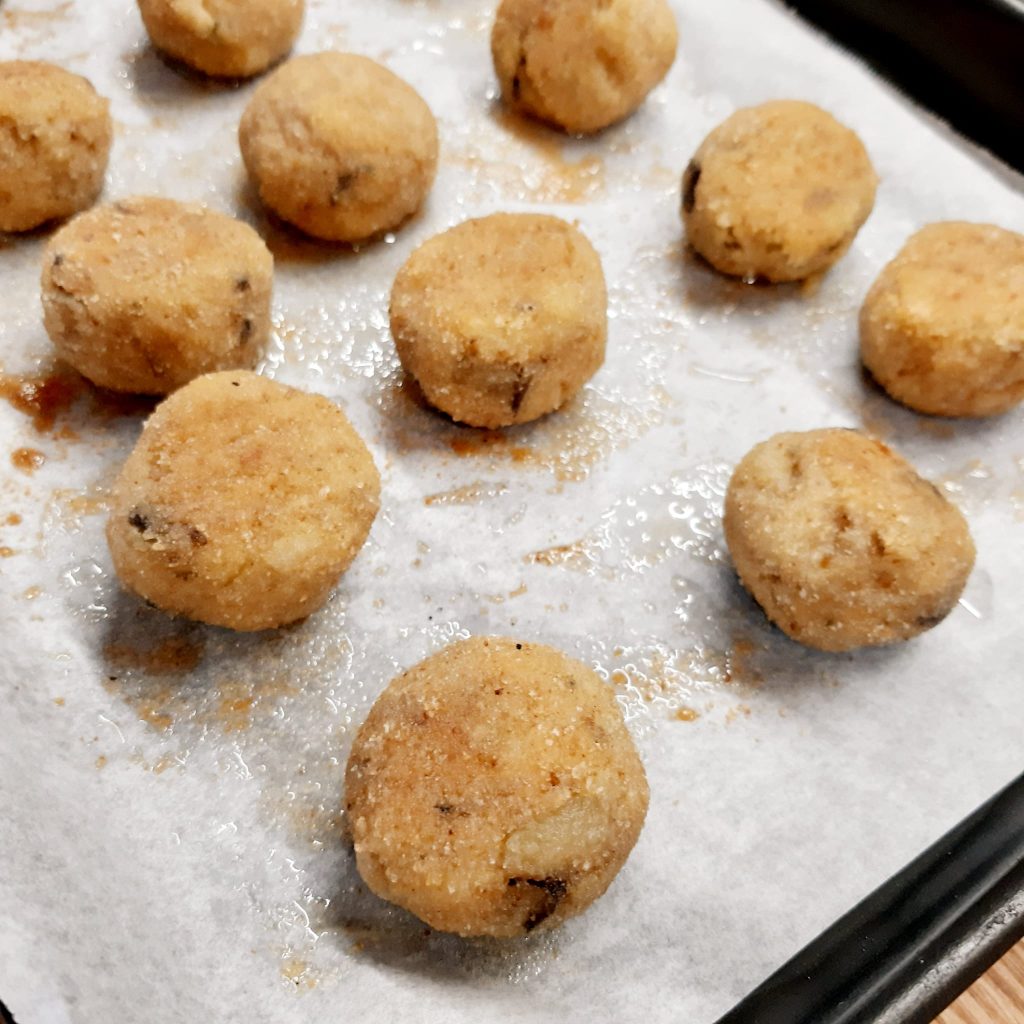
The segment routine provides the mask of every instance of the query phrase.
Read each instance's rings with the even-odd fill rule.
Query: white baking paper
[[[855,314],[870,281],[910,232],[932,219],[961,218],[1024,228],[1021,184],[769,0],[677,1],[681,51],[672,73],[634,118],[590,141],[569,141],[501,114],[488,52],[491,3],[483,0],[312,0],[298,50],[347,49],[381,59],[423,93],[440,120],[443,162],[426,210],[394,236],[354,254],[304,241],[265,222],[246,188],[234,130],[253,85],[231,88],[184,76],[154,56],[131,0],[8,0],[0,9],[0,57],[47,58],[88,76],[111,101],[117,129],[106,198],[149,192],[205,202],[256,224],[276,252],[275,335],[263,372],[338,400],[366,438],[383,473],[383,507],[367,545],[325,609],[294,628],[249,637],[169,619],[118,589],[103,537],[104,496],[142,421],[85,394],[43,434],[8,402],[0,402],[0,579],[3,710],[0,716],[0,995],[22,1024],[246,1022],[712,1021],[812,937],[1020,770],[1024,463],[1021,413],[978,424],[937,421],[901,410],[863,384],[857,364]],[[640,843],[605,899],[556,933],[503,944],[437,935],[363,888],[339,829],[343,768],[354,730],[390,677],[460,635],[485,631],[552,643],[591,663],[615,685],[651,777],[652,807]],[[722,546],[719,510],[731,465],[775,430],[861,424],[891,442],[965,508],[979,554],[962,606],[933,633],[895,649],[831,657],[803,650],[773,631],[735,582]],[[385,313],[392,276],[417,243],[466,217],[504,209],[551,210],[579,222],[605,260],[612,321],[607,363],[576,403],[539,423],[496,435],[460,429],[420,406],[402,383]],[[678,213],[680,173],[703,136],[736,107],[782,96],[819,102],[862,135],[882,178],[877,207],[850,252],[816,290],[731,283],[685,256]],[[49,373],[51,354],[40,320],[37,275],[45,235],[5,240],[0,251],[0,357],[6,377]],[[36,449],[46,461],[31,474],[13,466],[9,452]]]

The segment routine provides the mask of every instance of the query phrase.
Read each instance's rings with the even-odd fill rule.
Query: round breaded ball
[[[562,128],[569,133],[594,133],[624,118],[634,111],[669,71],[676,55],[677,27],[668,0],[533,0],[503,0],[498,9],[491,40],[493,61],[500,82],[503,100],[508,106]]]
[[[245,165],[263,203],[279,217],[315,237],[333,241],[358,242],[397,227],[420,208],[435,178],[438,155],[437,124],[428,106],[412,87],[376,62],[358,55],[327,52],[290,59],[257,88],[240,121],[239,140]]]
[[[1002,414],[1024,399],[1024,235],[991,225],[951,222],[931,224],[912,236],[894,260],[884,268],[867,295],[860,314],[861,357],[867,369],[891,397],[917,411],[944,416],[975,417]]]
[[[126,587],[166,612],[245,632],[276,627],[304,618],[319,608],[363,545],[379,507],[380,480],[370,452],[340,409],[328,399],[290,388],[246,371],[226,371],[197,378],[160,404],[147,422],[114,487],[107,536],[116,572]]]
[[[494,637],[476,637],[453,644],[396,678],[379,697],[355,739],[346,771],[346,808],[359,871],[372,892],[407,909],[434,928],[467,936],[512,937],[553,926],[579,913],[605,892],[637,841],[646,813],[649,794],[645,774],[611,687],[582,664],[549,647]]]
[[[938,624],[955,607],[974,563],[975,549],[964,516],[936,488],[883,443],[854,430],[826,429],[780,434],[754,447],[737,466],[728,488],[725,505],[725,537],[739,578],[771,620],[795,641],[826,651],[842,651],[906,640]]]
[[[844,254],[873,208],[878,179],[859,136],[821,109],[805,101],[775,101],[737,111],[708,135],[688,165],[683,180],[682,213],[690,245],[720,272],[746,279],[779,282],[800,280],[827,270]]]
[[[23,232],[55,219],[64,218],[91,206],[102,190],[112,139],[112,124],[107,103],[84,78],[47,63],[31,61],[0,62],[0,180],[0,231]]]
[[[415,378],[428,401],[457,421],[479,427],[495,428],[533,420],[564,405],[603,364],[607,331],[607,295],[600,258],[583,234],[565,221],[547,215],[502,213],[467,221],[427,241],[414,251],[395,279],[390,302],[391,329],[404,369]]]
[[[202,374],[219,369],[253,367],[269,337],[273,258],[258,234],[246,224],[203,207],[160,198],[132,198],[94,209],[77,217],[53,236],[45,252],[42,276],[42,298],[45,327],[59,355],[97,385],[124,392],[164,395]]]
[[[304,12],[304,0],[138,0],[139,11],[153,45],[176,60],[210,76],[236,78],[257,75],[289,53],[300,31]]]

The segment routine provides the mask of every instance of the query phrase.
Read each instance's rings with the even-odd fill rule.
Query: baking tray
[[[5,742],[38,769],[20,781],[52,826],[51,802],[90,840],[82,842],[81,885],[66,896],[48,883],[31,905],[43,923],[19,915],[0,939],[0,992],[18,991],[22,1004],[37,978],[5,980],[4,944],[22,942],[22,972],[35,972],[63,1002],[22,1012],[20,1024],[67,1020],[68,993],[111,983],[149,1018],[220,1014],[203,985],[244,1003],[252,961],[239,960],[239,941],[205,946],[198,961],[180,944],[183,915],[200,931],[212,912],[254,943],[261,937],[228,913],[242,897],[280,940],[269,954],[295,1004],[278,987],[250,1021],[321,1016],[341,990],[349,1013],[373,1015],[322,961],[367,958],[378,968],[383,999],[415,978],[416,1009],[396,1019],[575,1018],[584,999],[572,976],[593,990],[593,1018],[710,1020],[1013,773],[1021,706],[1007,680],[1024,652],[990,605],[1021,576],[1015,548],[996,561],[988,535],[1013,529],[992,511],[993,481],[1015,470],[1002,453],[1021,422],[964,427],[959,446],[946,424],[921,425],[857,383],[853,363],[829,362],[829,346],[849,344],[854,312],[871,276],[920,220],[962,210],[1015,227],[1022,210],[1018,179],[967,154],[960,143],[840,58],[767,2],[678,3],[681,60],[637,116],[593,143],[567,142],[505,117],[496,103],[486,54],[489,3],[370,2],[347,20],[326,0],[313,0],[301,49],[360,49],[389,63],[425,93],[443,120],[441,176],[426,213],[382,245],[356,254],[327,251],[265,222],[240,176],[230,126],[244,100],[234,90],[183,77],[147,49],[131,3],[104,0],[107,20],[80,17],[87,8],[48,0],[0,6],[0,43],[15,37],[19,55],[56,56],[115,95],[120,125],[108,192],[166,191],[235,212],[267,234],[280,264],[275,343],[264,367],[284,381],[338,396],[369,440],[385,474],[385,508],[370,544],[317,621],[276,638],[275,656],[295,677],[255,690],[246,673],[260,641],[179,628],[123,597],[102,564],[102,488],[137,430],[139,408],[114,406],[85,390],[45,439],[41,529],[54,534],[36,547],[61,575],[53,594],[33,595],[34,608],[72,608],[77,643],[41,674],[32,654],[54,642],[44,615],[7,622],[2,670],[13,723]],[[324,849],[331,815],[314,797],[338,773],[324,760],[393,672],[467,629],[547,639],[594,663],[617,687],[643,749],[655,798],[645,838],[614,888],[594,911],[555,937],[524,944],[521,957],[425,937],[353,886],[331,894],[335,915],[319,946],[307,934],[322,912],[316,858],[351,881],[351,864]],[[885,433],[968,507],[986,542],[963,609],[940,631],[897,652],[822,660],[776,637],[732,582],[714,529],[728,467],[758,438],[776,429],[858,422]],[[547,208],[578,219],[600,249],[612,287],[610,362],[580,403],[532,429],[481,436],[438,423],[400,385],[382,311],[388,281],[412,245],[462,217],[495,208]],[[806,95],[837,113],[866,137],[885,179],[878,211],[817,295],[734,286],[687,259],[679,249],[678,174],[703,134],[734,107],[774,95]],[[920,1020],[1013,936],[1013,856],[977,836],[1015,842],[1013,790],[836,926],[735,1013],[767,1022],[771,1006],[834,1020]],[[115,859],[131,839],[117,801],[132,800],[139,835],[159,835],[155,814],[182,813],[174,800],[238,802],[230,822],[203,819],[177,835],[177,858],[139,848],[139,861],[153,860],[149,875]],[[278,772],[260,796],[316,849],[265,852],[270,859],[245,871],[250,887],[239,893],[237,864],[248,854],[241,836],[260,829],[266,807],[249,806],[260,772]],[[944,653],[962,634],[1002,651],[1001,685],[982,688],[956,728],[941,711],[958,708],[970,681]],[[45,339],[39,337],[34,267],[18,268],[1,334],[45,362]],[[390,564],[429,569],[433,602],[419,609],[372,609]],[[171,887],[169,900],[123,910],[96,860],[97,848],[138,888],[159,869]],[[8,847],[36,850],[44,871],[69,887],[56,835],[4,831]],[[66,928],[89,932],[81,886],[93,886],[96,921],[113,919],[125,942],[67,945]],[[926,880],[938,909],[940,890],[976,909],[924,926],[916,883]],[[46,778],[86,755],[92,773],[67,807]],[[674,630],[641,625],[653,578],[674,601]],[[322,631],[363,623],[374,646],[337,651]],[[145,1002],[171,961],[188,982],[155,1007]],[[512,565],[487,560],[479,523],[523,557]],[[875,936],[887,954],[869,958],[892,988],[843,950]],[[792,408],[751,406],[753,385],[801,396]],[[681,976],[715,996],[698,1003],[664,1002]],[[89,800],[110,802],[109,838],[90,834]],[[423,548],[402,520],[431,509],[435,528]],[[307,698],[322,699],[327,724],[288,717]],[[141,960],[130,975],[92,949],[117,949]],[[0,425],[32,444],[22,419],[0,406]],[[209,662],[232,663],[239,677],[228,682],[203,675]],[[101,648],[113,679],[82,681]],[[716,640],[714,623],[699,616],[702,603],[721,611],[729,629]],[[268,904],[262,894],[286,882],[295,906]],[[913,714],[896,707],[878,685],[900,684]],[[185,864],[214,896],[180,890]],[[798,981],[812,963],[823,989],[809,998]],[[665,571],[677,558],[693,565],[692,586]],[[471,992],[471,975],[503,993],[500,1003]],[[922,977],[906,964],[923,956],[946,979]],[[207,652],[194,683],[182,683],[181,666]],[[319,300],[288,308],[301,278]],[[758,775],[776,772],[793,799],[781,799]],[[753,825],[751,806],[769,807],[777,827]],[[373,38],[371,13],[393,29],[394,39]],[[84,463],[78,430],[107,476]],[[625,968],[636,983],[601,987]],[[968,450],[986,452],[986,465],[961,461]],[[884,935],[902,905],[908,924]],[[527,496],[543,529],[521,511]]]
[[[927,1024],[1017,942],[1024,939],[1024,775],[985,804],[823,933],[722,1019],[722,1024]],[[1024,5],[1014,0],[894,0],[789,0],[790,6],[966,137],[1024,171]]]

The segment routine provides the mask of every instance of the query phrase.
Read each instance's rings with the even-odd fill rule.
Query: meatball
[[[201,374],[219,369],[252,367],[269,337],[273,257],[254,229],[228,216],[197,206],[159,198],[133,198],[95,209],[72,220],[51,239],[44,256],[42,296],[45,327],[59,355],[97,385],[124,392],[166,394]]]
[[[491,40],[493,61],[501,86],[503,100],[508,106],[555,125],[571,133],[594,133],[624,118],[638,108],[650,91],[665,77],[675,58],[678,31],[668,0],[606,0],[602,4],[587,0],[503,0],[498,9]]]
[[[363,56],[327,52],[288,60],[257,88],[242,118],[238,135],[245,165],[263,203],[277,215],[310,235],[331,241],[358,242],[396,227],[420,208],[435,178],[438,155],[437,124],[428,106],[413,88],[382,66]]]
[[[318,609],[363,545],[379,507],[380,480],[370,453],[341,410],[325,397],[308,394],[245,371],[226,371],[199,377],[160,404],[147,422],[114,487],[107,536],[117,575],[129,589],[169,613],[249,632],[279,626],[303,618]]]
[[[112,124],[107,100],[101,98],[87,80],[48,63],[29,61],[0,62],[0,122],[5,128],[0,134],[0,231],[23,232],[55,219],[67,217],[92,205],[102,190],[112,139]]]
[[[882,271],[867,295],[860,316],[861,355],[865,366],[891,397],[919,412],[960,417],[987,416],[1005,412],[1024,399],[1024,235],[990,225],[950,222],[929,225],[911,237],[897,256]]]
[[[690,246],[720,272],[751,280],[760,278],[772,282],[801,280],[830,268],[846,251],[874,206],[877,178],[860,138],[826,112],[808,102],[776,101],[737,111],[708,135],[692,159],[683,177],[682,213]]]
[[[301,29],[305,0],[138,0],[139,11],[153,45],[168,55],[210,76],[237,78],[259,74],[288,54]]]
[[[840,651],[906,640],[938,624],[955,607],[974,563],[975,549],[964,517],[937,489],[883,443],[852,430],[828,429],[780,434],[754,447],[738,465],[729,484],[725,505],[725,537],[739,578],[774,623],[793,639],[824,651]]]
[[[644,771],[611,688],[588,668],[550,647],[493,637],[477,637],[453,644],[396,678],[379,697],[358,734],[346,770],[346,806],[359,872],[374,893],[413,912],[432,927],[465,935],[512,937],[557,924],[585,909],[607,889],[637,841],[646,813],[649,793]]]
[[[416,379],[428,401],[454,419],[473,426],[494,428],[529,421],[562,407],[603,364],[607,331],[607,296],[600,259],[588,240],[572,225],[552,216],[504,213],[465,222],[425,242],[411,256],[394,281],[390,309],[391,328],[404,369]]]

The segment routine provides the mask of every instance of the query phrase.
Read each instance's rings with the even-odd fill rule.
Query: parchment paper
[[[0,402],[0,513],[3,712],[0,716],[0,995],[22,1024],[214,1021],[713,1021],[773,968],[1020,770],[1024,465],[1021,413],[973,425],[925,419],[899,409],[864,384],[857,367],[855,313],[872,278],[918,225],[950,216],[1024,228],[1021,182],[956,138],[769,0],[677,1],[681,53],[669,78],[634,118],[589,142],[568,141],[501,116],[487,48],[492,1],[312,0],[298,51],[345,48],[383,60],[424,94],[441,121],[443,164],[426,210],[394,237],[353,254],[306,242],[265,222],[246,190],[234,130],[253,85],[232,89],[182,75],[154,56],[130,0],[9,0],[0,10],[0,55],[47,58],[87,75],[111,100],[118,127],[106,198],[153,191],[239,214],[264,231],[277,256],[274,342],[263,372],[338,400],[368,441],[384,475],[383,507],[368,544],[325,609],[295,628],[249,637],[169,619],[119,590],[102,535],[105,491],[138,433],[144,410],[64,381],[75,402],[41,432],[9,402]],[[496,632],[555,644],[594,665],[615,685],[648,767],[653,799],[643,838],[604,900],[556,933],[505,945],[439,936],[366,892],[340,834],[342,772],[353,731],[389,678],[458,635]],[[735,582],[721,543],[720,504],[731,465],[752,445],[776,430],[862,424],[887,439],[945,487],[970,517],[979,557],[961,608],[930,635],[892,650],[829,657],[804,651],[772,630]],[[500,436],[458,428],[422,407],[402,383],[385,316],[391,278],[416,243],[463,218],[502,209],[548,209],[578,221],[602,254],[610,288],[611,332],[607,364],[570,409]],[[852,250],[817,289],[750,287],[724,280],[684,255],[678,214],[679,174],[704,134],[736,107],[775,97],[810,98],[861,133],[883,179],[876,208]],[[53,369],[38,306],[38,266],[45,235],[5,241],[0,252],[0,351],[6,388]],[[27,447],[46,459],[32,474],[14,466],[9,454]]]

